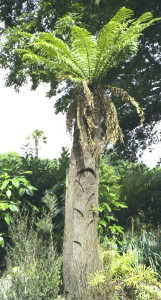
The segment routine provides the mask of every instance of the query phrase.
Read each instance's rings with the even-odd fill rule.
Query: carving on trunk
[[[92,193],[88,199],[86,205],[88,204],[92,197],[93,196],[96,194]]]
[[[83,213],[78,209],[76,208],[73,209],[75,210],[83,217],[84,217]]]
[[[82,190],[84,194],[84,190],[82,185],[77,179],[76,181],[80,186],[82,189]]]
[[[92,173],[96,178],[96,175],[93,169],[91,168],[83,168],[85,169],[81,169],[78,173],[77,175],[79,175],[85,172],[89,172]]]
[[[87,229],[90,225],[91,224],[96,220],[94,219],[92,220],[91,220],[87,226]]]
[[[74,243],[79,244],[81,247],[82,245],[80,242],[76,241],[74,241]]]

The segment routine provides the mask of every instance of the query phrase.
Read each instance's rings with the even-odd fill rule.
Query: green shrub
[[[157,273],[150,267],[146,267],[145,265],[141,264],[136,265],[136,258],[135,251],[130,251],[121,255],[114,250],[110,251],[102,251],[101,255],[101,259],[103,263],[104,267],[104,271],[98,271],[93,275],[90,276],[89,282],[91,286],[95,291],[99,290],[99,294],[104,293],[104,299],[121,300],[119,299],[140,300],[146,300],[150,299],[157,300],[161,299],[161,284],[159,281]]]
[[[42,234],[44,228],[40,227],[41,223],[33,216],[29,221],[28,215],[16,215],[13,222],[9,228],[9,232],[11,240],[11,246],[7,250],[7,254],[6,258],[7,262],[7,269],[0,281],[0,299],[3,300],[34,300],[38,299],[45,300],[49,300],[56,299],[58,294],[61,281],[61,258],[57,256],[50,233],[48,234],[48,238],[44,237]],[[49,220],[49,215],[43,216],[44,220]],[[34,224],[40,225],[38,227]]]
[[[157,232],[155,230],[151,231],[142,230],[141,233],[138,233],[132,234],[129,232],[125,234],[121,245],[120,246],[120,253],[127,252],[130,250],[135,250],[135,256],[136,264],[140,264],[138,263],[144,264],[148,267],[149,266],[161,276],[161,272],[160,268],[161,264],[161,242],[159,237],[158,236],[158,229]]]

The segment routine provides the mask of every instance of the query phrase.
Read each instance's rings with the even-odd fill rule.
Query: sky
[[[66,130],[66,123],[65,116],[61,114],[55,115],[54,112],[54,104],[57,98],[53,97],[50,99],[45,96],[47,89],[47,85],[41,84],[36,91],[31,91],[30,84],[21,88],[19,93],[16,93],[12,87],[5,87],[5,81],[4,79],[6,71],[0,69],[0,153],[6,153],[11,151],[15,151],[21,154],[23,153],[21,147],[27,143],[26,137],[36,129],[43,130],[47,139],[47,144],[42,144],[39,154],[40,158],[56,158],[60,157],[62,147],[71,148],[72,142],[70,135]],[[144,153],[142,160],[148,167],[155,167],[161,155],[161,143],[153,147],[155,148],[150,153],[148,148]]]
[[[19,93],[16,93],[12,87],[5,87],[5,83],[4,78],[5,74],[5,70],[0,70],[0,153],[6,153],[11,151],[15,151],[22,154],[22,146],[27,143],[26,137],[36,129],[44,131],[44,134],[47,138],[47,144],[42,144],[39,154],[41,158],[56,158],[60,157],[62,147],[71,147],[71,138],[66,131],[66,123],[65,116],[61,114],[57,115],[54,114],[54,104],[57,98],[53,97],[50,99],[45,96],[47,89],[47,85],[41,84],[36,91],[31,91],[29,84],[21,88]]]

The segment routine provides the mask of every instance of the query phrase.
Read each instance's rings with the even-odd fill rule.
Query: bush
[[[0,281],[0,299],[3,300],[36,300],[34,299],[49,300],[56,299],[58,294],[61,281],[61,258],[57,256],[50,233],[47,236],[48,238],[42,234],[43,230],[40,225],[43,220],[36,220],[36,216],[32,216],[30,220],[28,215],[15,215],[14,222],[10,225],[9,232],[11,240],[11,246],[8,246],[6,259],[7,261],[7,268]],[[49,221],[49,216],[43,216],[45,224],[45,218]]]
[[[146,300],[150,299],[157,300],[161,299],[161,284],[159,281],[157,273],[150,267],[146,267],[145,265],[141,264],[136,265],[136,258],[135,251],[131,251],[123,254],[123,255],[118,254],[115,250],[110,251],[102,251],[101,257],[103,264],[105,268],[104,271],[98,271],[90,277],[90,284],[95,291],[101,295],[101,292],[104,296],[104,298],[98,297],[98,299],[106,299],[119,300],[123,299],[136,300]]]
[[[135,251],[136,263],[139,264],[137,263],[145,264],[147,268],[149,265],[154,271],[158,273],[161,278],[161,267],[160,269],[161,263],[161,241],[159,237],[158,236],[158,228],[157,230],[153,230],[149,231],[143,230],[139,233],[132,234],[128,231],[124,236],[122,243],[120,246],[120,251],[121,253],[126,252],[126,253],[130,250]]]

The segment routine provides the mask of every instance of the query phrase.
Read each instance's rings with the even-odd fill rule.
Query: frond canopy
[[[54,70],[60,80],[68,78],[74,81],[82,82],[84,79],[88,79],[91,84],[95,84],[101,81],[106,75],[109,70],[133,55],[136,54],[138,47],[138,42],[143,30],[159,19],[160,18],[154,19],[151,13],[145,13],[139,18],[137,20],[132,18],[134,14],[132,10],[122,7],[117,13],[102,29],[97,37],[93,35],[85,29],[77,26],[73,25],[71,32],[71,37],[69,45],[59,38],[56,37],[54,33],[40,33],[36,36],[26,33],[18,33],[29,41],[27,47],[23,44],[22,47],[27,52],[24,54],[24,60],[35,60],[39,61],[42,59],[43,64],[48,68],[52,67],[54,63],[56,67],[52,69]],[[22,51],[19,49],[15,51]]]

